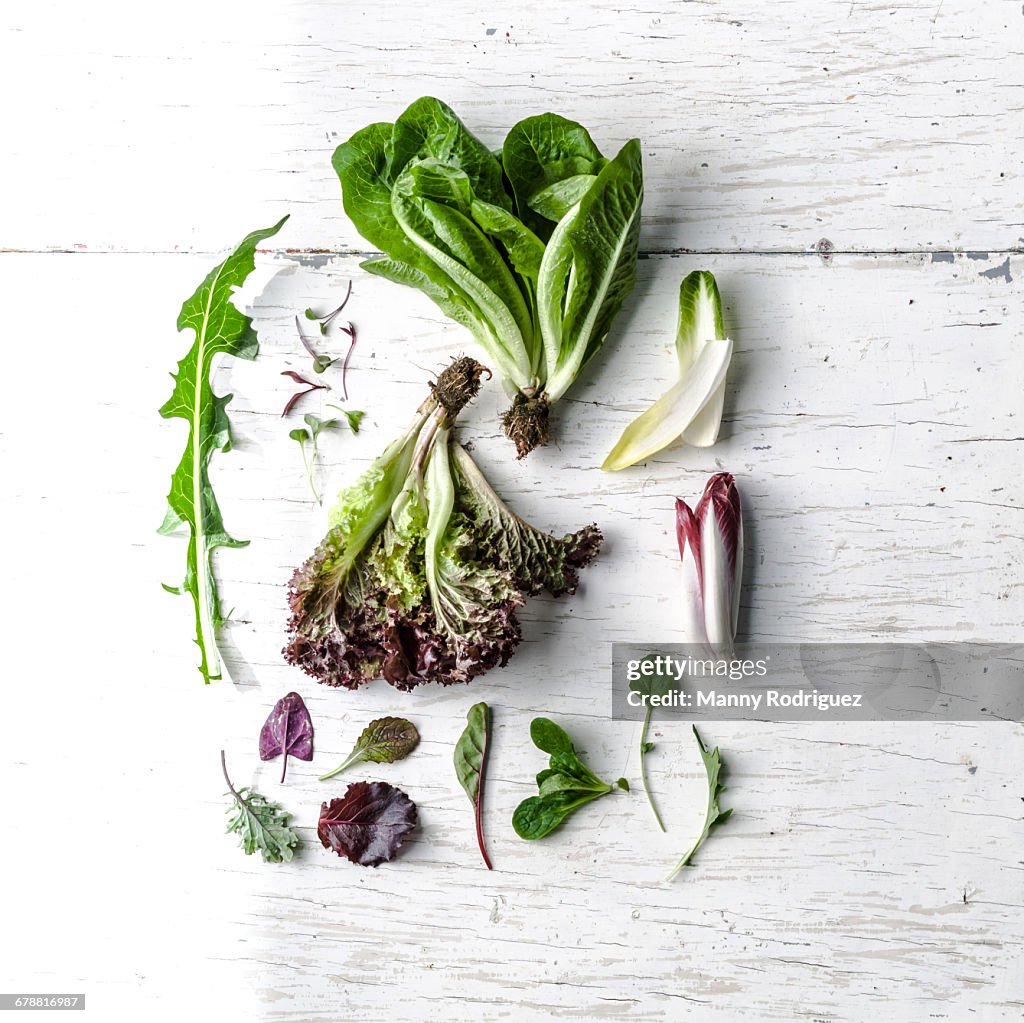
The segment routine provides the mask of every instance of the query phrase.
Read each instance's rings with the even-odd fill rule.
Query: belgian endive
[[[693,511],[681,498],[676,500],[676,531],[684,578],[684,611],[683,636],[685,642],[708,645],[725,653],[730,650],[736,635],[739,609],[743,556],[743,527],[740,495],[732,475],[721,471],[709,479],[699,503]]]
[[[678,439],[696,447],[710,447],[717,440],[723,412],[726,376],[733,351],[733,342],[725,336],[721,312],[721,302],[714,275],[707,271],[694,271],[685,278],[680,285],[679,314],[676,345],[680,379],[646,411],[628,426],[601,466],[606,471],[620,470],[649,458]]]

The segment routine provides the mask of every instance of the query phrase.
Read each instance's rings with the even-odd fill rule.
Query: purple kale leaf
[[[417,806],[403,791],[383,782],[358,782],[350,785],[344,796],[322,804],[317,833],[323,846],[359,865],[376,866],[391,859],[401,846],[404,839],[418,824]]]
[[[313,725],[308,711],[299,693],[291,692],[277,702],[262,728],[259,739],[260,760],[267,761],[283,754],[284,758],[281,781],[284,782],[289,754],[305,762],[313,759]]]

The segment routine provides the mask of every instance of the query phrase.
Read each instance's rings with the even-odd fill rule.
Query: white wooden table
[[[637,726],[609,720],[608,640],[672,640],[680,606],[671,499],[694,496],[717,466],[735,472],[746,500],[749,550],[742,630],[753,639],[1020,640],[1022,613],[1021,351],[1024,18],[1019,0],[969,0],[586,3],[557,0],[502,5],[339,2],[189,3],[159,6],[32,2],[5,11],[0,67],[5,89],[2,250],[6,366],[2,379],[5,669],[2,990],[85,991],[94,1020],[733,1020],[1005,1020],[1024,1014],[1021,725],[723,724],[706,728],[730,763],[732,819],[672,886],[661,878],[700,828],[703,777],[685,721],[664,721],[649,767],[670,831],[659,835],[638,792],[603,800],[541,844],[518,841],[508,820],[543,760],[527,739],[530,718],[542,711],[567,725],[600,775],[637,777]],[[370,278],[357,268],[363,244],[345,218],[329,158],[336,143],[371,120],[390,119],[421,93],[444,97],[489,144],[522,115],[551,109],[585,122],[606,152],[634,135],[643,139],[647,185],[640,280],[604,355],[559,409],[558,443],[517,464],[497,429],[498,389],[492,385],[464,417],[463,434],[511,505],[553,532],[599,521],[609,542],[575,599],[533,601],[522,614],[527,638],[510,665],[465,688],[397,694],[381,683],[357,694],[325,690],[281,662],[286,579],[324,530],[282,419],[283,368],[305,368],[290,321],[306,305],[330,308],[351,278],[360,340],[350,377],[353,404],[368,412],[362,434],[324,439],[327,490],[352,480],[394,433],[445,356],[473,343],[420,296]],[[156,415],[186,340],[173,330],[179,304],[230,244],[289,213],[251,299],[263,349],[258,361],[222,369],[216,384],[235,393],[236,451],[216,459],[214,477],[228,527],[252,546],[218,553],[216,569],[234,621],[223,641],[234,684],[200,685],[187,603],[158,589],[182,574],[184,543],[155,536],[183,433]],[[677,281],[695,267],[716,273],[737,345],[721,442],[711,451],[675,449],[628,473],[606,476],[595,467],[623,426],[670,382]],[[412,716],[424,737],[413,759],[366,773],[405,787],[421,807],[421,833],[392,864],[363,871],[320,849],[315,836],[321,772],[342,756],[368,718],[390,712]],[[223,830],[222,746],[238,783],[254,783],[295,810],[306,847],[288,867],[245,858]],[[449,760],[469,704],[491,702],[497,726],[486,820],[496,871],[483,871]],[[294,687],[316,718],[316,760],[292,765],[286,786],[256,758],[256,732],[272,702]]]

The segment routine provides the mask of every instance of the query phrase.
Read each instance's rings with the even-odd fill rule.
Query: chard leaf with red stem
[[[298,693],[290,692],[276,703],[262,728],[259,738],[259,752],[261,761],[267,761],[283,754],[284,759],[281,777],[281,783],[285,780],[288,756],[292,755],[303,761],[311,761],[313,756],[313,728],[311,718],[304,702]]]
[[[484,842],[482,823],[482,810],[485,774],[490,734],[490,709],[486,703],[480,702],[471,707],[467,715],[467,725],[456,745],[454,755],[454,765],[458,779],[474,807],[474,816],[478,845],[484,862],[488,869],[493,869]]]
[[[317,833],[323,846],[359,865],[376,866],[391,859],[402,845],[404,838],[418,825],[417,805],[401,790],[382,782],[358,782],[349,786],[344,796],[322,804]]]

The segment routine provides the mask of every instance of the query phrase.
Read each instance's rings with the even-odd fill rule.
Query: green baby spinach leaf
[[[277,863],[290,861],[293,857],[293,851],[299,844],[299,835],[288,825],[291,815],[278,804],[269,801],[259,793],[247,788],[236,789],[228,776],[224,751],[221,751],[221,763],[225,779],[234,802],[228,811],[231,815],[226,831],[240,835],[241,846],[246,855],[253,855],[258,849],[265,863]]]
[[[613,785],[604,782],[593,773],[578,756],[569,735],[550,719],[536,717],[531,724],[531,739],[540,750],[549,754],[549,768],[539,773],[536,779],[540,794],[522,801],[513,814],[513,828],[522,839],[531,840],[543,838],[557,827],[578,808],[613,791],[616,786],[628,791],[628,782],[621,778]]]
[[[490,735],[490,709],[486,703],[481,702],[472,706],[467,715],[467,725],[456,745],[454,755],[455,770],[460,783],[473,804],[478,845],[483,859],[488,869],[493,869],[485,845],[482,826],[482,806],[484,791],[484,782]]]
[[[723,811],[719,803],[719,796],[724,790],[724,786],[721,782],[723,767],[718,746],[710,754],[694,725],[693,732],[698,744],[707,776],[709,794],[704,826],[701,833],[693,845],[668,876],[667,880],[672,880],[684,866],[692,866],[692,857],[707,838],[712,829],[722,824],[733,813],[731,808]]]
[[[402,718],[387,716],[372,721],[365,727],[347,758],[335,769],[320,777],[320,781],[325,781],[339,774],[358,762],[391,763],[405,758],[415,749],[420,739],[418,731],[410,721]]]
[[[255,251],[260,242],[276,234],[286,220],[285,216],[275,226],[250,233],[226,260],[212,270],[182,307],[177,322],[178,331],[192,329],[194,343],[178,364],[172,395],[158,412],[163,418],[183,418],[190,428],[184,454],[172,476],[166,516],[158,532],[167,536],[186,524],[189,530],[185,578],[181,587],[165,586],[170,593],[191,595],[195,606],[196,640],[201,656],[199,668],[206,684],[223,676],[217,643],[217,631],[224,622],[211,560],[216,547],[240,548],[249,544],[228,535],[207,471],[214,451],[230,451],[232,439],[227,407],[233,395],[216,395],[209,381],[214,359],[219,354],[252,361],[258,354],[258,341],[250,318],[239,311],[230,300],[255,267]]]

